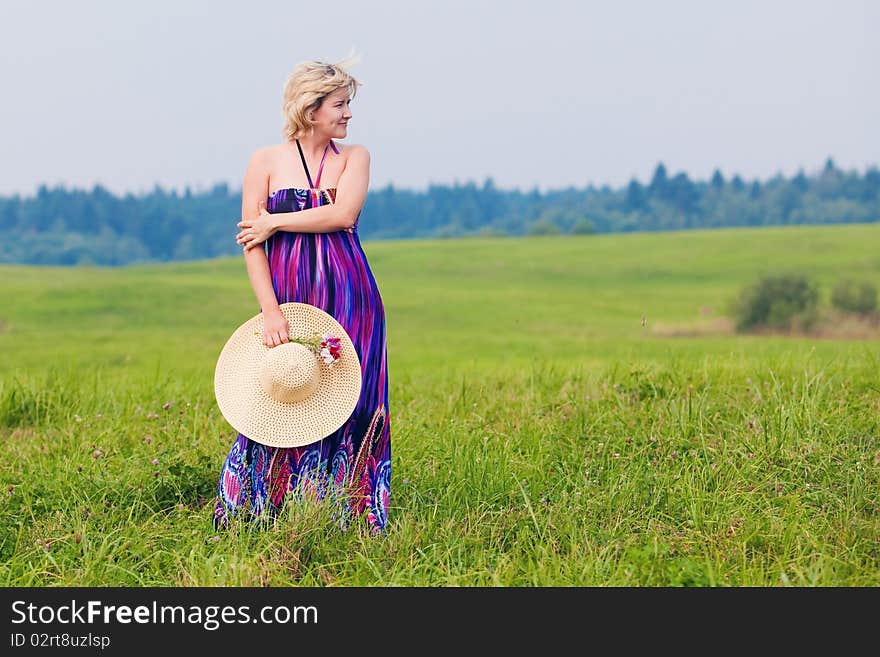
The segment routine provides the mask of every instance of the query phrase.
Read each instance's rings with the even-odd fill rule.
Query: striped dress
[[[384,531],[388,516],[391,465],[385,318],[382,299],[358,237],[358,218],[352,228],[329,233],[276,232],[265,243],[273,286],[278,302],[304,302],[325,310],[341,324],[352,340],[362,367],[362,386],[359,400],[350,418],[334,433],[317,442],[302,447],[276,448],[260,444],[238,433],[226,458],[218,482],[214,516],[214,528],[225,528],[233,517],[244,516],[250,519],[273,517],[289,496],[304,497],[304,492],[323,499],[330,492],[346,492],[338,496],[343,527],[355,516],[364,517],[374,531]],[[335,202],[336,188],[320,189],[320,169],[314,185],[303,158],[310,189],[284,188],[270,194],[266,205],[269,213],[293,212]]]

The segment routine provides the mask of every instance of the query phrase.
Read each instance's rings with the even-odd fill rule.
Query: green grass
[[[321,507],[288,507],[274,528],[215,534],[211,528],[211,503],[219,471],[234,434],[213,402],[213,366],[228,335],[257,309],[241,259],[115,269],[0,266],[0,584],[10,586],[337,585],[878,586],[880,538],[880,346],[877,341],[707,334],[696,337],[663,337],[652,330],[655,324],[686,325],[720,314],[739,289],[765,272],[803,270],[815,277],[827,303],[833,284],[846,275],[880,282],[880,224],[533,238],[368,242],[366,248],[387,312],[393,471],[388,535],[378,539],[359,529],[339,530]]]

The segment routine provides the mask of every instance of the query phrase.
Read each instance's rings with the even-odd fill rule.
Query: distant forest
[[[766,181],[725,178],[718,169],[708,181],[694,181],[682,172],[671,176],[662,162],[657,165],[649,184],[634,179],[616,190],[608,186],[564,189],[545,192],[498,189],[490,177],[481,184],[432,185],[425,191],[414,191],[388,186],[370,191],[358,223],[361,240],[604,233],[673,230],[720,227],[877,222],[880,217],[880,171],[873,166],[863,174],[838,169],[830,157],[814,175],[801,171],[789,179],[780,174]],[[0,227],[5,237],[0,243],[0,263],[68,265],[91,264],[115,266],[138,262],[186,260],[241,254],[234,238],[240,213],[240,192],[220,183],[201,193],[166,191],[157,186],[149,194],[116,196],[98,184],[89,191],[41,186],[34,197],[0,197]]]

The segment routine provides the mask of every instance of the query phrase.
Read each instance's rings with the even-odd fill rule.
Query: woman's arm
[[[366,199],[369,183],[370,154],[366,148],[360,145],[351,147],[347,162],[337,184],[335,203],[299,211],[271,214],[263,210],[253,219],[244,219],[237,225],[243,229],[237,236],[238,243],[243,245],[246,253],[278,231],[324,233],[344,230],[354,225]],[[249,216],[243,207],[243,217]]]
[[[271,347],[288,341],[288,324],[280,309],[272,284],[267,255],[263,249],[244,248],[244,257],[249,278],[263,315],[264,324],[263,343]],[[268,192],[269,180],[266,149],[258,149],[251,157],[245,175],[242,187],[242,216],[250,216],[261,211],[264,207]]]

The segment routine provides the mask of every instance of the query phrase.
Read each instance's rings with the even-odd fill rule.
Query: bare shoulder
[[[266,171],[270,169],[272,163],[277,156],[278,148],[275,144],[256,148],[251,154],[248,163],[248,168]]]
[[[346,162],[349,158],[353,157],[357,159],[364,159],[369,162],[370,155],[368,150],[363,144],[340,144],[340,153],[346,157]]]
[[[274,169],[281,155],[281,144],[271,144],[267,146],[261,146],[253,151],[248,162],[248,169],[261,172],[267,175]]]

